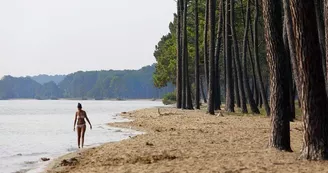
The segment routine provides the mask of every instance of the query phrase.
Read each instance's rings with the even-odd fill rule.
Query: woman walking
[[[92,126],[89,120],[85,111],[83,109],[82,111],[82,106],[79,102],[77,107],[78,109],[75,115],[74,125],[74,129],[73,129],[75,132],[75,125],[77,128],[78,146],[79,149],[80,147],[80,142],[82,142],[82,149],[84,145],[84,137],[86,129],[86,124],[85,119],[86,119],[90,126],[90,129],[92,129]]]

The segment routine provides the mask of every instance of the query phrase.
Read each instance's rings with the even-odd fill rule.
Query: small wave
[[[31,165],[38,163],[38,161],[25,161],[24,164]]]
[[[19,153],[11,156],[11,157],[15,157],[28,156],[33,156],[44,155],[48,153],[46,152],[37,152],[33,153],[29,153],[25,154]]]
[[[21,170],[13,172],[14,173],[26,173],[32,169],[21,169]]]
[[[77,151],[77,148],[75,147],[72,147],[65,149],[69,152]]]
[[[46,152],[34,152],[36,153],[23,154],[23,156],[33,156],[44,155],[48,153]]]

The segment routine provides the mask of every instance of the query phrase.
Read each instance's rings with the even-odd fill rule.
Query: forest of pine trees
[[[206,105],[208,114],[215,115],[216,111],[239,112],[246,114],[260,114],[260,110],[271,118],[271,134],[269,140],[269,146],[284,151],[291,151],[290,132],[290,121],[295,120],[295,101],[298,100],[303,118],[304,130],[302,158],[313,160],[322,160],[328,158],[328,112],[327,101],[328,77],[327,73],[328,57],[328,1],[317,0],[190,0],[177,0],[177,11],[173,21],[170,25],[170,33],[162,38],[155,51],[155,56],[157,61],[155,79],[163,79],[158,86],[171,82],[176,84],[177,108],[188,109],[200,109],[201,98]]]

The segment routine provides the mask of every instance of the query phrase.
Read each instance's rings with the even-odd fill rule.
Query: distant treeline
[[[19,98],[42,99],[74,98],[81,99],[95,99],[99,100],[104,99],[143,99],[162,98],[163,95],[174,90],[172,85],[159,89],[154,86],[152,77],[155,70],[154,65],[144,67],[139,70],[123,70],[95,71],[83,72],[81,71],[64,76],[53,76],[42,75],[42,81],[40,81],[40,76],[30,77],[20,77],[18,78],[10,76],[4,76],[0,81],[0,99],[15,99]],[[62,81],[57,79],[61,77]]]

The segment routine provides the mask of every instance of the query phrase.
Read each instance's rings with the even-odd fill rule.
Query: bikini
[[[81,113],[83,112],[79,112],[77,118],[80,119],[85,119],[86,117],[84,113],[83,114],[81,117]],[[77,128],[81,128],[86,126],[86,124],[84,123],[82,124],[77,125],[76,124]]]

